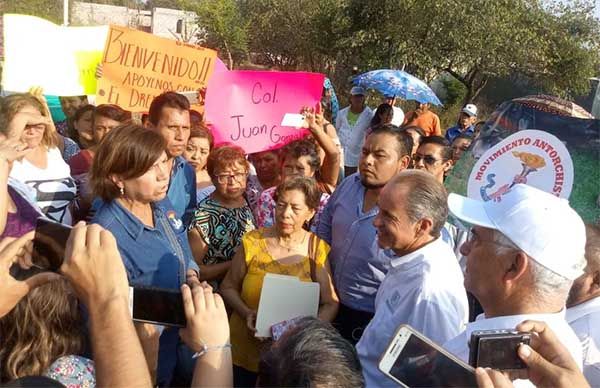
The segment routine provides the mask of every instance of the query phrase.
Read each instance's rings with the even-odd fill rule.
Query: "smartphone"
[[[400,384],[405,387],[430,387],[434,386],[457,387],[476,387],[477,383],[474,369],[424,336],[408,325],[401,325],[380,360],[379,369],[385,374]]]
[[[64,260],[66,244],[72,229],[71,227],[45,218],[37,218],[35,232],[33,241],[32,260],[35,267],[47,271],[58,272]]]
[[[157,324],[157,325],[177,327],[186,327],[186,321],[181,292],[179,290],[148,287],[136,287],[130,287],[130,309],[132,313],[132,317],[134,321]]]
[[[513,330],[498,329],[496,330],[474,331],[469,341],[469,364],[474,367],[489,367],[500,370],[508,370],[523,369],[527,367],[522,361],[518,355],[518,347],[522,344],[529,344],[531,339],[531,334],[526,332],[520,332]]]

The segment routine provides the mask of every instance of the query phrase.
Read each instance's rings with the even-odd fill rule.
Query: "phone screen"
[[[133,320],[137,321],[148,322],[167,326],[186,327],[186,321],[181,291],[176,290],[145,287],[133,287],[133,305],[132,310],[133,316]]]
[[[43,270],[57,272],[62,264],[64,259],[66,244],[72,228],[57,222],[42,218],[37,219],[35,233],[33,242],[32,261],[35,267]]]
[[[476,378],[474,372],[466,368],[441,352],[430,344],[424,341],[416,335],[410,335],[409,339],[396,359],[388,373],[409,387],[430,387],[434,386],[457,387],[477,386]]]

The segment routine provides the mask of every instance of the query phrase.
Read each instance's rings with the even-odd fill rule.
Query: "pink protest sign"
[[[214,72],[209,82],[206,98],[206,119],[212,126],[216,144],[223,143],[233,143],[241,147],[249,154],[279,147],[304,136],[306,130],[280,126],[285,113],[299,113],[303,106],[314,107],[321,97],[324,79],[323,74],[298,72],[234,71]]]

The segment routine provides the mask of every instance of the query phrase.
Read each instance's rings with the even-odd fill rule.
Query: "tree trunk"
[[[231,52],[226,41],[223,41],[224,44],[227,56],[229,66],[229,70],[233,70],[233,60]]]

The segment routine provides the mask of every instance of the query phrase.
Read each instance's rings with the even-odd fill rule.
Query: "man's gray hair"
[[[406,196],[405,210],[410,221],[414,223],[426,218],[430,218],[433,224],[430,233],[432,237],[438,238],[446,220],[448,215],[447,193],[443,185],[434,178],[432,174],[417,170],[404,170],[398,174],[392,179],[391,184],[400,185],[405,190]]]
[[[528,255],[530,271],[533,279],[535,287],[534,291],[536,296],[544,300],[557,298],[559,296],[566,298],[572,285],[573,281],[551,270],[539,263],[533,258]],[[493,236],[496,255],[502,255],[511,250],[523,251],[499,231],[494,231]],[[585,261],[582,256],[573,266],[580,269],[585,267]]]

